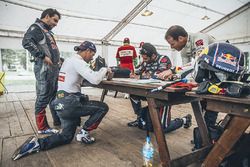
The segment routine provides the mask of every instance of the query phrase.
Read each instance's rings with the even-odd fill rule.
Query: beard
[[[48,28],[50,30],[52,30],[54,27],[55,26],[49,25]]]

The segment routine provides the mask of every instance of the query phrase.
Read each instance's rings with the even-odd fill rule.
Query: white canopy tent
[[[201,32],[208,33],[216,37],[220,37],[218,38],[223,41],[229,40],[229,42],[234,44],[241,48],[242,50],[246,52],[250,52],[250,24],[249,20],[250,16],[250,3],[244,5],[238,9],[230,13],[224,17],[202,30],[201,31]]]
[[[140,41],[149,42],[157,46],[159,53],[170,55],[174,54],[164,39],[164,35],[168,27],[177,24],[183,26],[189,32],[197,32],[205,29],[219,20],[227,16],[232,12],[245,5],[247,9],[243,15],[243,21],[237,19],[228,25],[220,27],[216,33],[211,33],[219,40],[224,40],[227,28],[234,30],[238,27],[244,27],[235,38],[241,36],[244,40],[244,45],[249,45],[249,36],[250,32],[249,13],[249,0],[167,0],[84,0],[76,0],[72,1],[66,0],[52,0],[54,1],[42,0],[38,1],[32,0],[0,0],[0,48],[21,48],[21,39],[24,33],[27,29],[36,19],[40,17],[41,11],[47,8],[55,8],[63,15],[57,27],[53,30],[56,35],[60,51],[72,51],[73,46],[85,40],[90,40],[98,45],[98,50],[97,55],[103,55],[109,63],[109,65],[115,65],[115,61],[114,57],[117,47],[121,45],[124,37],[129,37],[132,43],[135,47],[139,47]],[[153,10],[153,15],[147,17],[140,15],[144,9]],[[206,14],[210,19],[208,20],[201,20]],[[233,39],[235,37],[229,36]]]

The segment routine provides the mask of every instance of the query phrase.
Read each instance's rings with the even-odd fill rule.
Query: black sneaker
[[[29,137],[19,148],[18,147],[12,156],[12,159],[15,160],[22,158],[22,157],[32,153],[35,152],[39,152],[40,148],[40,146],[38,142],[38,139],[34,136]]]
[[[139,123],[139,120],[137,118],[136,120],[128,123],[126,124],[130,127],[138,127]]]
[[[146,127],[146,123],[141,117],[138,122],[138,128],[144,130],[148,129]]]
[[[184,124],[183,125],[184,128],[189,128],[192,124],[192,115],[189,114],[184,117],[185,119],[186,117],[186,123]]]

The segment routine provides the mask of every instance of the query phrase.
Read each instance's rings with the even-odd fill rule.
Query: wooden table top
[[[100,86],[105,85],[121,86],[131,88],[137,88],[141,89],[150,90],[169,83],[173,83],[173,81],[169,81],[153,80],[145,80],[147,79],[140,80],[128,78],[113,78],[113,79],[109,81],[105,80],[100,83]],[[185,92],[188,91],[182,88],[176,88],[168,87],[163,90],[160,91],[169,92]]]
[[[220,101],[233,102],[231,103],[245,104],[250,105],[250,97],[244,97],[238,98],[230,97],[222,95],[218,95],[206,94],[197,94],[193,91],[190,91],[185,93],[187,96],[196,97],[203,99],[207,99]]]

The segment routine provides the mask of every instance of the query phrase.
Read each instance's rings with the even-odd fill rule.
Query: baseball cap
[[[151,44],[149,43],[144,43],[141,48],[140,53],[142,55],[146,55],[150,57],[154,54],[157,54],[156,48]]]
[[[79,45],[81,46],[75,46],[74,49],[76,51],[81,51],[79,50],[83,51],[89,49],[96,53],[96,46],[94,45],[95,44],[89,41],[84,41],[84,42]]]
[[[128,43],[129,44],[130,43],[130,39],[128,38],[124,38],[123,43]]]
[[[144,42],[140,42],[139,48],[143,48],[142,47],[144,44]]]

